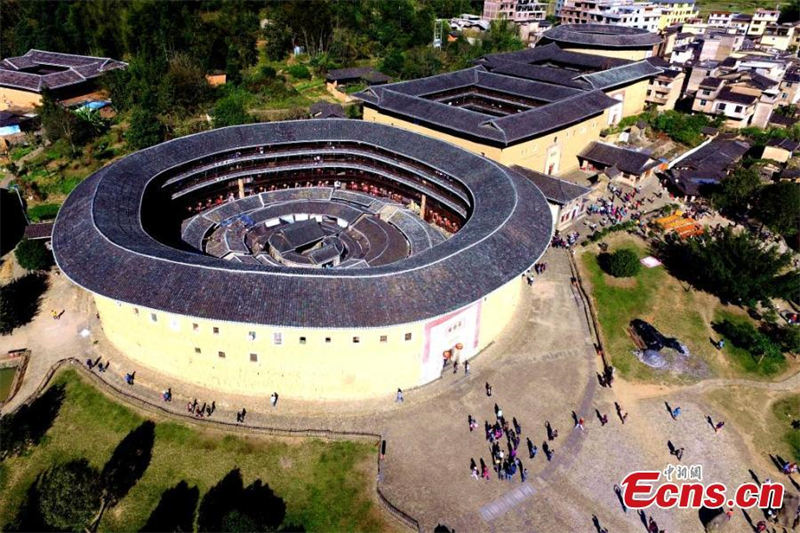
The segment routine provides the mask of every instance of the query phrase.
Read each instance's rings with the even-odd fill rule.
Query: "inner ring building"
[[[477,354],[498,336],[516,312],[524,284],[522,275],[545,251],[552,233],[552,216],[544,196],[531,182],[496,163],[439,140],[384,125],[352,120],[306,120],[230,127],[176,139],[127,156],[90,176],[73,191],[59,212],[52,243],[58,266],[73,282],[93,294],[106,338],[129,358],[167,376],[225,392],[261,395],[277,391],[288,397],[308,399],[357,399],[377,396],[428,383],[440,375],[445,350],[463,362]]]

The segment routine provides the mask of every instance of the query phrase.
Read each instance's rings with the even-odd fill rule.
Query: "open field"
[[[713,375],[721,377],[761,377],[785,371],[785,366],[766,372],[755,364],[749,353],[727,344],[720,354],[711,343],[719,337],[711,327],[712,322],[725,317],[746,321],[751,320],[742,309],[724,305],[714,296],[694,289],[670,275],[664,267],[644,268],[633,278],[615,278],[603,272],[597,260],[598,247],[593,245],[579,250],[578,262],[585,280],[591,285],[591,293],[603,336],[606,352],[610,356],[612,364],[625,376],[632,379],[648,380],[687,381],[682,377],[673,377],[657,372],[638,361],[631,352],[636,348],[627,331],[630,320],[640,318],[651,323],[665,336],[674,337],[687,346],[692,354],[705,362]],[[644,241],[622,234],[618,234],[606,239],[610,251],[623,247],[633,248],[641,258],[648,254]]]
[[[756,453],[777,455],[786,460],[800,460],[800,430],[792,429],[791,422],[800,418],[800,394],[787,394],[743,386],[717,388],[705,394],[705,399],[726,416],[726,421],[742,429],[749,448]]]
[[[698,1],[696,4],[700,12],[701,16],[706,17],[710,11],[728,11],[749,14],[754,12],[756,8],[773,9],[778,5],[782,5],[787,2],[768,2],[761,0],[709,0],[707,1]]]
[[[259,479],[287,503],[284,523],[302,527],[308,531],[374,531],[391,529],[372,498],[375,450],[373,444],[344,441],[330,442],[308,439],[289,439],[226,435],[197,429],[175,422],[156,420],[151,462],[140,479],[119,503],[106,512],[99,527],[101,531],[139,530],[148,520],[166,490],[185,482],[190,488],[197,487],[198,501],[214,486],[234,469],[240,469],[245,488]],[[51,387],[63,387],[64,396],[56,418],[40,443],[19,456],[9,458],[0,464],[0,515],[5,523],[13,519],[25,499],[26,493],[38,474],[53,464],[83,457],[94,467],[102,469],[122,439],[146,420],[140,414],[111,400],[84,381],[71,369],[58,375]]]

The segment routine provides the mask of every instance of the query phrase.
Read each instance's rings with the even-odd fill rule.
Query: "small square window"
[[[258,355],[255,353],[250,353],[250,361],[253,362],[257,362],[258,360]]]
[[[387,335],[381,335],[380,338],[380,342],[384,343],[387,342],[388,338]]]
[[[405,335],[404,337],[406,341],[408,341],[412,339],[412,333],[405,333]]]
[[[256,332],[254,331],[250,331],[248,335],[249,339],[252,341],[254,341],[256,338]]]
[[[195,346],[194,351],[196,354],[200,354],[201,352],[201,348],[197,347],[196,348]]]
[[[218,354],[219,358],[225,358],[225,352],[223,351],[218,351]]]
[[[358,343],[360,342],[360,338],[358,336],[354,336],[352,340],[353,343]]]
[[[219,328],[220,327],[213,327],[213,334],[218,335],[220,331]]]
[[[331,338],[329,337],[325,337],[325,343],[329,343],[331,342]]]
[[[151,313],[150,316],[152,322],[157,322],[157,315],[155,313]]]
[[[199,331],[199,324],[195,323],[193,323],[192,326],[193,331],[195,331],[195,332]]]
[[[139,309],[135,307],[136,308],[133,308],[134,313],[135,315],[139,315]]]
[[[273,343],[276,345],[281,345],[282,343],[282,333],[280,332],[274,332],[273,335]]]
[[[301,336],[299,339],[300,344],[306,344],[306,338],[305,336]]]

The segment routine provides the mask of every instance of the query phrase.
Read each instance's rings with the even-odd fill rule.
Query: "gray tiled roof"
[[[664,71],[660,68],[653,65],[645,60],[589,74],[584,74],[580,78],[589,82],[594,88],[603,89],[607,89],[639,80],[650,78]]]
[[[550,29],[542,35],[543,42],[554,42],[566,44],[629,49],[636,49],[649,48],[662,41],[658,34],[639,29],[616,25],[592,24],[563,24]]]
[[[727,176],[727,172],[731,165],[740,159],[750,148],[750,144],[745,140],[717,138],[676,163],[670,171],[670,176],[673,182],[680,190],[689,195],[697,195],[701,193],[703,187],[717,184]]]
[[[341,105],[320,100],[310,106],[310,114],[312,118],[345,118],[345,112]]]
[[[486,72],[482,66],[422,79],[370,88],[357,94],[368,106],[373,106],[386,113],[462,136],[466,136],[502,146],[506,146],[595,116],[618,103],[598,90],[586,91]],[[497,117],[417,96],[458,88],[471,86],[489,88],[514,95],[537,99],[548,103],[539,107],[501,117]]]
[[[587,194],[592,190],[589,188],[520,166],[515,165],[510,168],[532,182],[538,187],[550,202],[560,205],[564,205],[571,201]]]
[[[43,51],[32,49],[22,56],[7,58],[0,62],[0,86],[4,86],[36,92],[41,92],[44,88],[56,89],[81,83],[89,79],[97,77],[111,70],[127,67],[126,63],[107,58]],[[65,70],[40,74],[23,71],[37,66],[48,67],[58,67]]]
[[[352,79],[362,79],[370,83],[387,83],[391,78],[371,67],[354,67],[350,68],[336,69],[329,71],[326,75],[326,81],[340,81]]]
[[[582,53],[564,50],[554,43],[550,43],[513,52],[491,54],[484,56],[478,60],[479,64],[483,62],[508,61],[533,65],[542,64],[552,64],[563,65],[583,71],[593,69],[606,69],[630,63],[630,60],[591,54]]]
[[[504,167],[439,140],[395,128],[362,121],[332,119],[265,123],[225,128],[179,138],[127,156],[90,176],[73,191],[60,211],[54,227],[53,246],[58,266],[75,284],[112,299],[167,312],[215,320],[302,327],[376,327],[426,320],[464,307],[519,276],[537,260],[550,242],[552,217],[544,196],[535,186]],[[317,270],[238,263],[171,247],[156,240],[143,229],[141,218],[144,190],[152,177],[169,168],[217,152],[268,143],[272,146],[305,140],[324,141],[351,140],[386,148],[458,178],[469,191],[473,202],[471,216],[457,233],[437,246],[397,262],[377,267]]]
[[[659,163],[652,159],[648,153],[633,150],[606,143],[595,141],[580,154],[579,157],[594,163],[599,163],[605,166],[614,166],[623,172],[635,175],[639,175]]]
[[[787,138],[781,139],[774,138],[767,141],[767,145],[775,147],[781,148],[790,152],[797,152],[800,148],[800,142],[792,140]]]
[[[731,102],[739,104],[747,105],[751,105],[758,100],[758,97],[752,95],[734,92],[728,88],[724,88],[718,95],[717,100],[721,100],[727,102]]]

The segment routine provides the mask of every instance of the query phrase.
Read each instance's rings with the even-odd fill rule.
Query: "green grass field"
[[[783,431],[783,441],[790,447],[794,460],[800,461],[800,431],[791,427],[792,420],[800,419],[800,395],[789,395],[775,402],[772,406],[772,414],[774,415]]]
[[[713,373],[720,376],[765,375],[761,370],[741,364],[743,355],[727,348],[723,352],[732,358],[721,358],[710,342],[715,335],[710,323],[718,318],[718,312],[723,309],[729,314],[749,320],[739,309],[724,307],[715,296],[692,289],[669,274],[664,267],[642,268],[635,277],[616,279],[602,271],[597,259],[598,248],[590,245],[579,258],[585,278],[591,285],[591,291],[606,350],[614,366],[626,377],[648,381],[681,379],[656,374],[654,370],[639,362],[632,353],[635,346],[627,331],[630,321],[636,317],[650,322],[664,335],[677,338],[688,347],[692,354],[701,358]],[[648,254],[642,241],[620,234],[605,239],[610,245],[609,252],[621,247],[633,248],[641,258]]]
[[[696,5],[700,12],[701,16],[706,17],[710,11],[728,11],[732,12],[750,14],[754,12],[756,8],[775,9],[776,5],[782,5],[787,2],[769,2],[761,0],[711,0],[707,1],[697,1]]]
[[[375,447],[370,443],[344,441],[328,442],[316,439],[289,439],[226,435],[169,421],[156,420],[155,435],[150,464],[139,481],[119,503],[107,511],[99,527],[100,531],[136,531],[142,527],[158,504],[163,492],[184,481],[190,486],[199,488],[199,499],[233,469],[240,468],[245,487],[259,479],[286,502],[285,524],[301,525],[306,531],[373,531],[394,529],[384,518],[371,496],[374,479]],[[52,386],[64,386],[65,398],[52,425],[41,442],[20,456],[8,458],[0,464],[0,522],[6,523],[13,518],[25,499],[26,493],[38,474],[53,464],[83,457],[100,470],[121,440],[146,420],[143,416],[129,408],[111,400],[82,379],[74,370],[66,370],[57,377]]]

